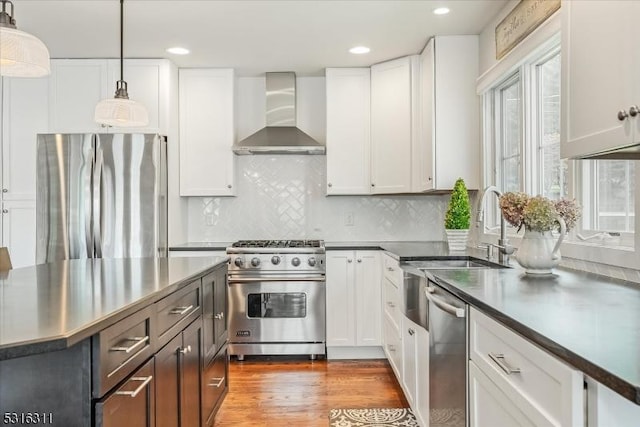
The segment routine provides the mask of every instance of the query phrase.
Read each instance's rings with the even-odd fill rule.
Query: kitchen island
[[[125,425],[138,426],[155,418],[155,384],[166,380],[171,369],[160,371],[161,362],[177,362],[184,377],[174,383],[182,385],[195,383],[195,398],[199,410],[201,369],[210,357],[217,374],[222,370],[221,390],[226,388],[226,358],[225,342],[214,342],[214,330],[226,341],[226,329],[215,326],[213,312],[203,317],[209,307],[213,311],[214,288],[222,291],[220,312],[226,312],[226,257],[187,258],[94,259],[63,261],[12,270],[0,277],[0,414],[4,423],[15,425],[44,424],[63,426],[115,425],[114,420],[127,420]],[[167,358],[155,360],[168,347]],[[166,410],[168,405],[157,404],[158,410]],[[174,395],[184,397],[186,393],[176,390]],[[182,416],[176,406],[174,417]]]

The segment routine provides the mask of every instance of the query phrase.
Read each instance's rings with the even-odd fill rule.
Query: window
[[[568,196],[568,169],[567,162],[560,159],[560,86],[561,81],[560,66],[560,50],[557,44],[522,65],[514,72],[489,91],[485,98],[485,115],[494,121],[486,127],[491,131],[484,136],[490,147],[484,151],[489,154],[485,170],[490,171],[486,178],[487,182],[495,183],[501,191],[520,191],[532,194],[539,194],[555,199]],[[499,213],[495,208],[488,206],[490,214],[484,226],[491,230],[499,225]]]

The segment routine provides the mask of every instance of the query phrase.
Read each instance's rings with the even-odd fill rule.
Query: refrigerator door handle
[[[87,180],[85,187],[84,207],[85,215],[85,243],[87,252],[86,257],[91,258],[93,253],[92,225],[92,180]]]
[[[93,218],[95,257],[100,259],[102,256],[101,222],[101,187],[103,163],[103,154],[101,149],[96,149],[96,160],[93,175]]]

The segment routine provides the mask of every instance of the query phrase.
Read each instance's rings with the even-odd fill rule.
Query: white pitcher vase
[[[552,269],[559,264],[561,257],[559,248],[566,234],[566,225],[563,219],[558,217],[558,221],[560,225],[560,232],[558,238],[554,241],[551,231],[535,231],[525,228],[525,232],[515,257],[519,264],[524,268],[527,274],[544,275],[552,274]]]

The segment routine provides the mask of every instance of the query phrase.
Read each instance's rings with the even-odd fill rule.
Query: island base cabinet
[[[135,372],[117,389],[104,399],[97,403],[95,407],[96,417],[95,427],[155,427],[155,392],[154,369],[154,359],[150,360]]]
[[[199,318],[192,323],[181,333],[176,336],[155,355],[156,387],[156,427],[187,427],[198,426],[200,421],[200,382],[201,326],[201,319]]]
[[[637,427],[640,423],[640,405],[628,400],[605,386],[590,378],[586,378],[587,388],[587,426],[592,427]]]
[[[527,418],[525,414],[478,368],[473,361],[469,361],[469,407],[470,427],[490,427],[501,426],[518,427],[523,426],[532,427],[536,427],[535,423]]]
[[[225,396],[228,390],[228,354],[226,344],[208,364],[205,368],[202,383],[202,425],[207,427],[213,425],[213,421],[218,408],[222,403]]]

